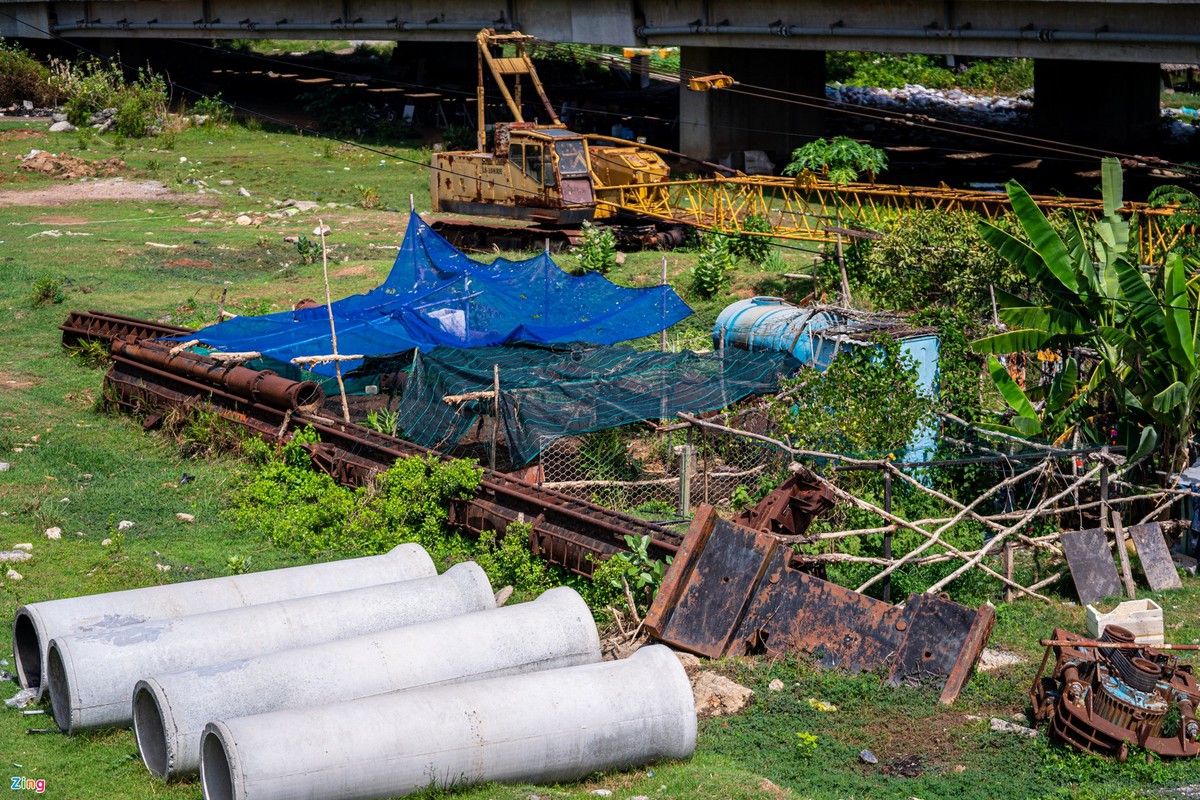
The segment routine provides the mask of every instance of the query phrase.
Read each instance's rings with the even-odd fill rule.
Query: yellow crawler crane
[[[523,248],[545,239],[560,245],[578,242],[579,227],[583,222],[622,223],[624,232],[637,231],[642,244],[668,245],[680,238],[665,231],[692,228],[792,240],[834,242],[845,226],[876,227],[911,209],[967,210],[992,220],[1008,211],[1009,201],[1004,193],[866,183],[836,186],[807,174],[794,178],[752,176],[705,162],[697,162],[723,176],[673,181],[665,158],[688,159],[677,152],[612,137],[571,132],[559,119],[539,79],[526,47],[535,37],[486,29],[478,33],[477,146],[476,150],[433,153],[430,190],[434,212],[466,216],[440,219],[433,224],[463,247],[481,247],[497,241]],[[1137,241],[1142,264],[1159,264],[1184,230],[1162,223],[1174,210],[1126,202],[1121,212],[1137,216]],[[1066,209],[1097,217],[1103,213],[1101,201],[1037,195],[1033,199],[1044,210]],[[486,120],[485,90],[489,76],[499,89],[513,121],[495,124],[490,137]],[[525,120],[522,108],[523,78],[527,78],[545,113],[546,122]],[[689,90],[725,89],[736,82],[727,75],[689,79]],[[767,220],[770,232],[745,231],[745,221],[752,216]],[[514,54],[503,56],[492,51],[505,48]],[[473,218],[493,217],[491,224]]]

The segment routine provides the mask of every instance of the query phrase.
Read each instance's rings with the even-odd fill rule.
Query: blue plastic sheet
[[[430,228],[416,213],[412,214],[395,262],[385,283],[365,293],[332,302],[340,354],[384,357],[416,349],[426,353],[438,346],[475,348],[521,341],[545,344],[580,342],[611,344],[657,333],[692,314],[690,307],[668,286],[633,288],[617,286],[596,272],[574,277],[560,269],[546,253],[521,262],[500,259],[488,264],[471,259]],[[262,352],[262,364],[296,378],[291,358],[332,354],[328,308],[322,306],[255,317],[238,317],[174,340],[193,338],[219,352]],[[320,376],[333,377],[334,365],[325,363],[310,370]],[[343,362],[343,374],[360,367],[361,361]]]

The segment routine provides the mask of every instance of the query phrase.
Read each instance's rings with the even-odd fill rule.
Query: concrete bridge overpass
[[[7,37],[142,41],[165,39],[334,38],[394,40],[403,43],[438,43],[440,49],[474,59],[467,49],[480,27],[521,30],[547,40],[614,45],[681,45],[683,68],[690,73],[726,72],[746,84],[809,95],[823,94],[825,50],[848,50],[976,56],[1021,56],[1035,59],[1036,123],[1042,133],[1071,140],[1120,146],[1135,142],[1158,120],[1159,62],[1200,62],[1200,3],[1169,0],[903,0],[883,4],[877,0],[412,0],[405,2],[369,0],[0,0],[0,35]],[[681,93],[681,146],[686,152],[706,158],[744,147],[786,151],[820,127],[820,112],[740,94]],[[746,141],[747,121],[769,117],[774,132]]]

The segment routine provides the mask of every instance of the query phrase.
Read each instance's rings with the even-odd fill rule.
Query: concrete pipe
[[[599,662],[600,646],[595,623],[586,604],[573,589],[562,587],[550,590],[532,602],[316,645],[139,680],[133,692],[133,718],[140,754],[149,771],[162,778],[177,778],[199,770],[201,734],[207,722],[284,710],[301,709],[434,684],[463,682]]]
[[[458,564],[440,576],[343,591],[52,639],[47,656],[48,687],[53,715],[60,728],[70,735],[91,728],[132,725],[131,701],[134,685],[142,678],[375,632],[406,625],[496,608],[488,578],[477,564]]]
[[[489,781],[548,783],[578,779],[598,771],[625,768],[660,760],[690,758],[696,743],[696,716],[691,685],[677,657],[665,646],[649,646],[627,659],[441,687],[429,687],[329,705],[211,722],[205,728],[201,746],[201,781],[205,800],[357,800],[405,795],[431,786],[460,786]]]
[[[128,625],[406,580],[436,575],[432,560],[419,544],[402,544],[384,555],[346,560],[28,604],[18,608],[13,627],[13,644],[17,677],[22,687],[37,689],[39,700],[45,692],[47,648],[51,639],[83,632],[102,631]]]

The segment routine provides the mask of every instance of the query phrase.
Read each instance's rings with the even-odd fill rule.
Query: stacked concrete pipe
[[[601,770],[625,768],[659,760],[690,758],[696,744],[696,719],[692,688],[677,657],[665,646],[650,646],[625,659],[448,686],[436,686],[322,706],[216,721],[206,725],[201,744],[201,781],[205,800],[356,800],[405,795],[431,786],[465,785],[488,781],[557,782],[577,779]]]
[[[432,576],[437,573],[431,558],[418,544],[403,544],[383,555],[332,562],[28,604],[19,608],[13,625],[13,642],[16,672],[21,686],[37,690],[39,699],[45,694],[47,653],[50,640],[78,633],[111,630],[122,626],[253,605]]]
[[[297,710],[402,690],[574,666],[600,661],[600,643],[589,607],[573,589],[562,587],[548,591],[534,601],[253,658],[216,664],[139,681],[134,689],[133,716],[139,751],[148,770],[162,778],[177,778],[199,771],[201,735],[207,722],[293,709]]]
[[[55,638],[50,643],[47,659],[48,686],[55,722],[70,735],[90,728],[132,725],[131,699],[135,684],[144,677],[170,673],[202,665],[240,659],[488,609],[495,610],[495,600],[487,578],[478,564],[464,563],[450,568],[443,575],[127,626]]]

